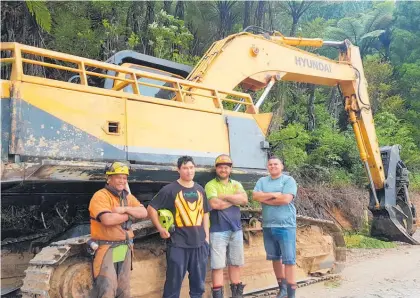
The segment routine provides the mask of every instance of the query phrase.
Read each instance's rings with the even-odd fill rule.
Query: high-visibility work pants
[[[114,263],[113,260],[112,248],[108,248],[105,246],[100,246],[95,255],[93,266],[94,281],[93,288],[90,294],[90,298],[130,298],[130,286],[131,264],[132,252],[130,248],[127,251],[125,259],[123,262]]]

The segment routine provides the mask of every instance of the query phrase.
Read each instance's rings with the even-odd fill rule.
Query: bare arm
[[[230,195],[220,195],[219,198],[220,199],[224,201],[226,201],[232,204],[233,205],[246,205],[248,202],[248,198],[246,193],[244,192],[240,192]]]
[[[275,197],[274,198],[263,201],[262,203],[269,205],[286,205],[290,203],[293,199],[293,195],[289,194],[275,193]]]
[[[272,199],[275,197],[275,193],[259,192],[253,191],[253,200],[263,203],[264,203],[264,201]]]
[[[153,224],[159,232],[161,237],[164,239],[168,238],[170,237],[170,233],[162,227],[159,221],[157,212],[153,207],[149,205],[147,209],[147,212]]]
[[[206,236],[206,240],[208,244],[209,242],[209,214],[208,212],[204,214],[203,223],[204,228]]]
[[[128,206],[120,207],[114,207],[112,210],[113,213],[126,214],[130,215],[135,218],[137,219],[146,218],[147,216],[147,211],[144,207],[143,205],[139,206],[133,207]]]
[[[119,225],[127,221],[128,219],[128,214],[110,213],[109,212],[103,214],[99,217],[102,224],[106,226],[110,226]]]
[[[214,197],[209,200],[209,203],[212,208],[213,209],[217,210],[221,210],[226,209],[232,206],[232,204],[228,202],[222,200],[218,198]]]
[[[142,205],[143,206],[133,207],[123,207],[126,209],[125,212],[126,213],[132,216],[137,219],[146,218],[148,215],[148,213],[145,207]]]

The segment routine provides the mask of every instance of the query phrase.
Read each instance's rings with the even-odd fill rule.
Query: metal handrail
[[[251,107],[246,109],[246,113],[258,113],[249,94],[235,91],[225,91],[202,85],[202,84],[181,79],[116,65],[53,51],[15,43],[0,43],[1,51],[11,51],[12,57],[4,58],[0,58],[0,63],[12,63],[11,72],[11,80],[19,80],[24,81],[34,76],[24,74],[23,64],[32,64],[64,71],[73,72],[81,76],[81,80],[75,83],[65,82],[71,85],[83,85],[90,88],[99,88],[95,86],[90,86],[86,76],[93,76],[112,79],[123,83],[120,88],[113,89],[112,91],[121,92],[121,97],[127,97],[126,93],[123,89],[125,86],[132,85],[133,94],[137,95],[141,95],[139,86],[147,86],[171,91],[176,93],[175,100],[184,102],[185,96],[197,96],[210,99],[214,101],[215,107],[224,110],[222,102],[229,102]],[[111,75],[99,72],[92,71],[85,69],[88,67],[98,69],[105,71],[114,71],[117,75]],[[33,59],[32,57],[27,57],[29,54],[38,58],[47,58],[58,62],[56,64]],[[141,78],[147,78],[162,82],[162,85],[151,82],[143,82],[138,80]],[[57,64],[60,62],[75,64],[75,67]],[[168,83],[171,86],[161,86]],[[45,79],[50,80],[61,81],[54,79]],[[231,98],[239,98],[239,100]]]

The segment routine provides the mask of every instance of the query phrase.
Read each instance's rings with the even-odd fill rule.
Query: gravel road
[[[397,248],[389,249],[358,249],[350,250],[348,256],[347,265],[345,269],[342,273],[341,279],[317,284],[299,289],[297,293],[297,297],[302,298],[324,297],[339,298],[369,298],[373,297],[378,298],[398,297],[411,298],[420,298],[420,245],[416,246],[401,244]],[[414,236],[420,241],[420,230]]]

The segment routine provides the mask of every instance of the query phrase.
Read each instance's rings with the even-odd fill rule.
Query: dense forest
[[[420,189],[420,2],[369,2],[365,1],[339,2],[291,1],[276,2],[272,1],[211,1],[207,2],[189,1],[166,1],[146,2],[134,1],[50,2],[36,1],[13,2],[1,1],[1,41],[14,41],[98,60],[105,60],[119,50],[129,49],[182,63],[193,65],[213,42],[240,31],[250,25],[260,26],[268,30],[277,30],[288,36],[299,36],[341,41],[347,39],[360,48],[369,85],[369,95],[380,145],[402,144],[402,157],[411,172],[411,186]],[[269,138],[275,152],[284,159],[288,169],[308,182],[331,183],[335,185],[367,183],[359,158],[351,127],[348,123],[343,106],[343,100],[337,88],[316,87],[310,84],[278,82],[272,90],[261,110],[274,112],[274,120]],[[335,59],[338,53],[329,49],[305,49]],[[257,98],[262,92],[255,92],[252,97]]]

